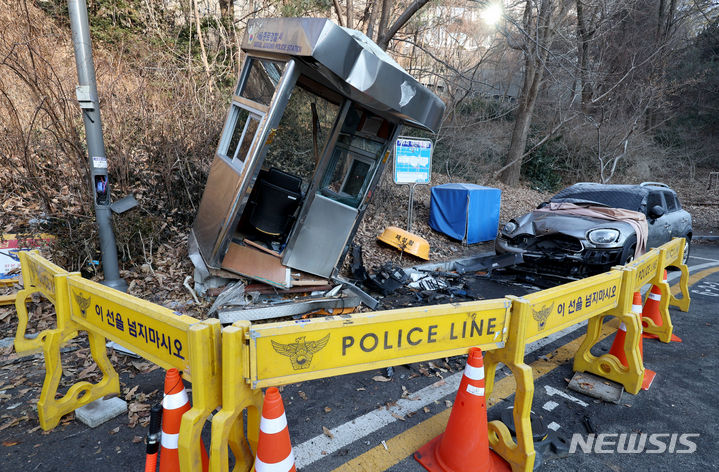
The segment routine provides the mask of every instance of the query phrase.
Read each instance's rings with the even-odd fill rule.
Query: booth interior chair
[[[249,201],[251,209],[249,220],[250,225],[256,230],[258,238],[273,248],[272,243],[283,244],[292,223],[295,219],[296,213],[302,201],[302,194],[301,189],[302,179],[296,176],[272,167],[269,172],[261,170]]]

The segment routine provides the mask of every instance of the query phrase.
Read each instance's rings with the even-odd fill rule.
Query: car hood
[[[613,228],[622,231],[633,231],[632,227],[627,223],[596,218],[585,216],[555,214],[551,212],[539,211],[535,211],[514,220],[518,223],[518,228],[510,236],[525,234],[540,236],[558,233],[574,237],[580,239],[585,239],[588,230],[600,228]]]

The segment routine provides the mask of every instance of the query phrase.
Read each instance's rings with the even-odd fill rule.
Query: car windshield
[[[612,188],[600,189],[602,188],[576,188],[570,187],[561,191],[549,200],[552,202],[566,202],[580,204],[595,203],[604,206],[642,212],[642,208],[643,196],[641,192],[629,190]]]

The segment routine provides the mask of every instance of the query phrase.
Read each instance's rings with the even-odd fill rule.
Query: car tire
[[[635,256],[637,241],[636,235],[631,235],[626,241],[623,247],[622,253],[619,262],[620,265],[624,265],[629,263],[633,261]]]
[[[687,236],[684,236],[685,242],[684,253],[683,257],[682,264],[686,265],[687,263],[690,252],[691,246],[691,238],[689,235],[685,235]]]

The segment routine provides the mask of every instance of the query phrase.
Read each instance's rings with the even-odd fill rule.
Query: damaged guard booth
[[[403,125],[435,131],[445,107],[439,98],[420,84],[362,33],[341,27],[325,19],[305,18],[251,19],[241,44],[246,55],[193,228],[196,246],[211,273],[230,272],[284,288],[311,283],[336,275],[390,154],[390,150]]]

